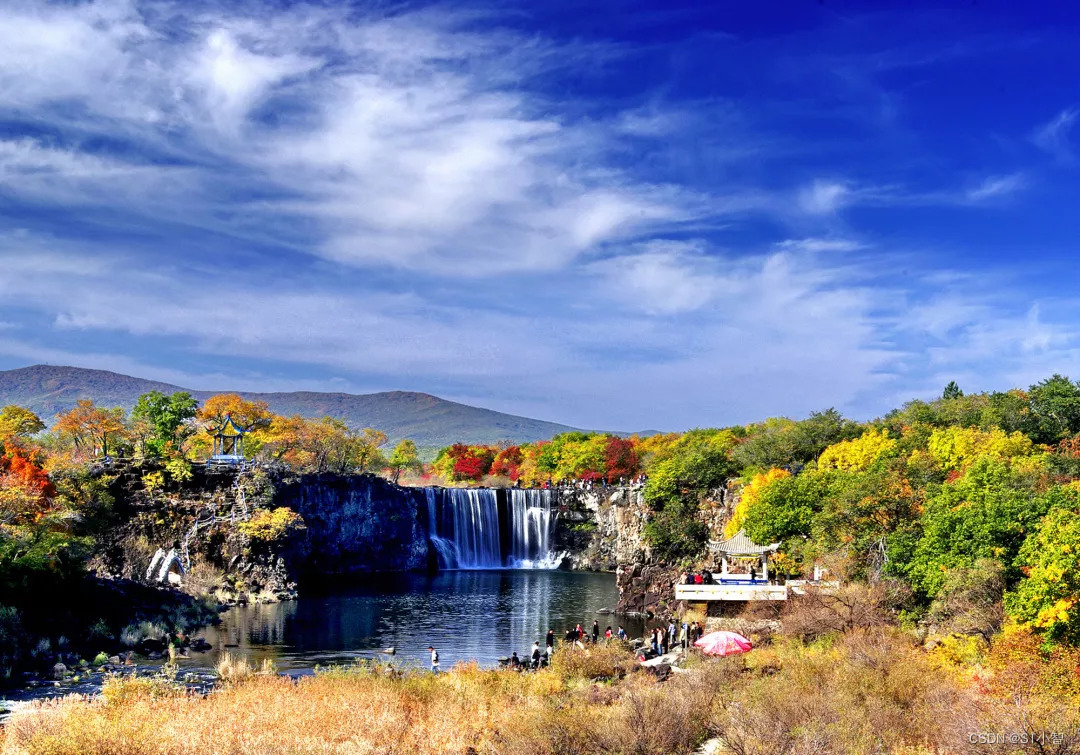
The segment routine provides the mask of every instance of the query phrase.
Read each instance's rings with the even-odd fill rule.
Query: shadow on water
[[[343,584],[323,585],[299,600],[277,604],[234,607],[221,615],[222,623],[201,633],[215,649],[183,661],[181,665],[212,666],[225,651],[257,664],[271,658],[282,672],[307,673],[316,665],[347,664],[358,658],[392,658],[380,652],[394,646],[393,662],[398,665],[426,665],[428,645],[437,647],[444,670],[459,661],[475,661],[488,668],[516,650],[522,656],[552,627],[560,641],[566,630],[579,622],[588,629],[596,618],[602,630],[621,623],[632,637],[642,635],[642,620],[612,615],[597,615],[597,610],[614,608],[618,596],[614,575],[532,570],[493,570],[489,571],[452,571],[431,575],[405,574],[372,575]]]

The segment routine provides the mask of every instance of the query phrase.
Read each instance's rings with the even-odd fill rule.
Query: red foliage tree
[[[463,444],[455,444],[448,450],[447,454],[453,462],[451,469],[453,478],[459,481],[466,480],[479,481],[491,468],[495,455],[495,449],[485,446],[467,446]]]
[[[15,522],[38,518],[46,513],[51,506],[56,491],[46,472],[31,452],[16,443],[9,442],[1,447],[3,452],[0,456],[0,520]]]
[[[640,472],[640,462],[633,440],[610,436],[605,447],[605,470],[608,481],[613,482],[621,477],[632,477]]]
[[[511,480],[516,481],[520,474],[520,469],[523,459],[523,454],[520,446],[515,445],[501,450],[495,457],[490,470],[491,475],[506,476]]]

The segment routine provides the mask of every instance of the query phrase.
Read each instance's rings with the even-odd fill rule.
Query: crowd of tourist
[[[628,487],[633,489],[643,487],[648,479],[648,474],[642,473],[631,477],[620,476],[617,481],[613,480],[609,482],[606,477],[601,476],[586,478],[556,480],[549,478],[538,486],[542,489],[548,489],[562,491],[578,490],[583,491],[591,491],[595,489],[605,490],[609,487]],[[515,481],[515,487],[521,487],[521,481]]]
[[[705,633],[700,621],[679,622],[673,617],[653,628],[638,650],[639,660],[644,660],[680,649],[685,652]],[[597,644],[614,640],[629,643],[630,639],[622,624],[614,628],[610,624],[602,630],[598,620],[594,620],[591,629],[587,631],[580,623],[566,630],[563,640],[566,646],[575,646],[583,651],[588,643]],[[535,641],[531,649],[524,658],[515,650],[509,658],[500,659],[501,664],[512,670],[535,670],[549,665],[556,644],[556,634],[552,628],[546,632],[543,649],[539,640]],[[437,653],[433,657],[432,671],[437,671]]]

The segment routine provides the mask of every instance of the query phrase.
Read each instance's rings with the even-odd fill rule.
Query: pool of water
[[[235,607],[221,614],[222,623],[200,633],[214,648],[181,661],[182,666],[213,666],[224,652],[243,657],[256,664],[271,658],[282,673],[306,673],[317,665],[348,664],[359,658],[379,658],[400,665],[427,665],[429,644],[438,649],[443,670],[460,661],[475,661],[488,668],[515,650],[524,658],[538,639],[542,645],[547,628],[553,628],[560,642],[567,629],[579,623],[588,630],[597,619],[602,630],[622,624],[633,638],[643,634],[643,621],[624,616],[597,614],[615,607],[618,596],[614,574],[533,570],[495,570],[491,571],[450,571],[432,575],[375,575],[289,602]],[[381,652],[393,646],[393,657]]]

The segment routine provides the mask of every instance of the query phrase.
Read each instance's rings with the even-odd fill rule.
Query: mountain
[[[365,394],[306,392],[257,393],[238,391],[199,391],[101,370],[61,366],[37,365],[0,372],[0,405],[15,404],[30,408],[49,424],[56,413],[68,410],[80,399],[89,398],[102,407],[122,406],[129,411],[140,394],[155,390],[168,394],[185,390],[201,401],[217,393],[236,392],[250,400],[263,400],[277,414],[316,417],[327,415],[343,419],[354,428],[373,427],[387,433],[390,442],[409,437],[422,447],[439,447],[456,442],[472,443],[523,442],[545,439],[576,428],[452,402],[424,393],[399,391]]]

